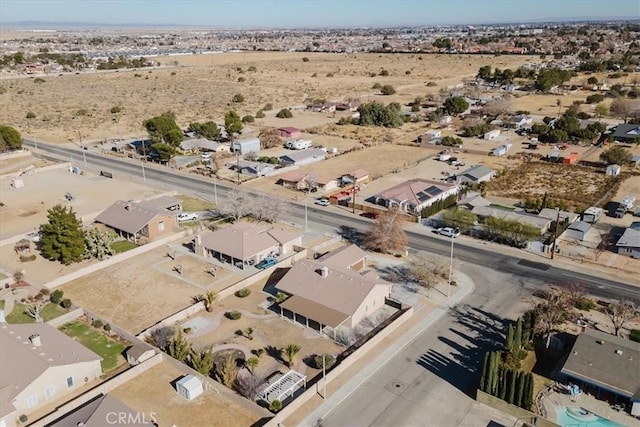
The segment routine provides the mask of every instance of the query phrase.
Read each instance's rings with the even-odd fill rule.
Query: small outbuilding
[[[183,397],[188,400],[193,400],[204,392],[202,381],[193,375],[187,375],[176,383],[176,389],[179,395]]]
[[[233,143],[231,147],[232,151],[237,152],[241,154],[246,154],[252,152],[259,152],[261,148],[259,138],[248,138],[250,139],[241,140]]]
[[[609,176],[617,176],[620,174],[621,170],[621,166],[620,166],[616,164],[612,164],[612,165],[607,166],[606,171],[606,175]]]
[[[493,140],[499,137],[500,135],[500,130],[498,129],[494,129],[484,134],[483,139],[488,140]]]
[[[564,233],[564,237],[570,239],[574,239],[580,241],[585,241],[587,234],[591,228],[591,224],[587,222],[581,221],[576,221],[570,225]]]
[[[573,152],[564,157],[562,162],[563,164],[567,164],[574,165],[578,163],[579,157],[579,153],[575,152]]]
[[[139,344],[135,344],[126,351],[127,361],[132,367],[143,362],[149,359],[155,355],[154,349],[146,345]]]

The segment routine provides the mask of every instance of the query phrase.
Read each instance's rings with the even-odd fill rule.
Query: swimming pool
[[[556,408],[557,414],[557,424],[563,427],[625,427],[621,424],[619,424],[597,415],[581,407],[565,407],[561,406]]]

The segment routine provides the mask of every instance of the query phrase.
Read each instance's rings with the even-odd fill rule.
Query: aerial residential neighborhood
[[[274,2],[163,2],[134,0],[114,3],[29,0],[3,3],[0,23],[0,427],[39,426],[499,426],[640,426],[640,23],[629,1],[613,0],[606,5],[538,2],[376,2],[288,2],[286,13]]]

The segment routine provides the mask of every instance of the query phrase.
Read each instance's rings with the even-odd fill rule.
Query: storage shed
[[[485,133],[483,137],[486,140],[493,140],[499,137],[500,133],[500,130],[496,129],[490,131]]]
[[[585,240],[587,234],[591,228],[591,224],[587,222],[581,221],[576,221],[570,225],[564,233],[564,237],[569,239],[573,239],[581,241]]]
[[[573,165],[578,163],[579,157],[579,153],[575,152],[572,152],[563,158],[563,164],[569,164]]]
[[[260,144],[260,140],[257,138],[250,138],[248,139],[242,140],[232,143],[232,150],[235,152],[239,151],[241,155],[242,154],[246,154],[252,152],[259,152],[261,148]]]
[[[621,166],[617,165],[618,164],[615,164],[607,166],[606,171],[606,175],[611,176],[617,176],[619,175],[621,170]]]
[[[179,395],[183,397],[188,400],[192,400],[194,399],[203,393],[203,385],[200,379],[193,375],[187,375],[176,383],[176,389]]]

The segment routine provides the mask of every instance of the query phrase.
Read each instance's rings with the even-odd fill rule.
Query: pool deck
[[[599,400],[592,396],[587,394],[583,394],[577,397],[576,401],[572,401],[570,395],[556,392],[552,392],[549,396],[545,398],[543,402],[547,413],[547,418],[553,422],[557,422],[556,406],[575,407],[582,407],[599,416],[628,427],[640,427],[640,420],[629,415],[629,413],[615,410],[605,401]]]

